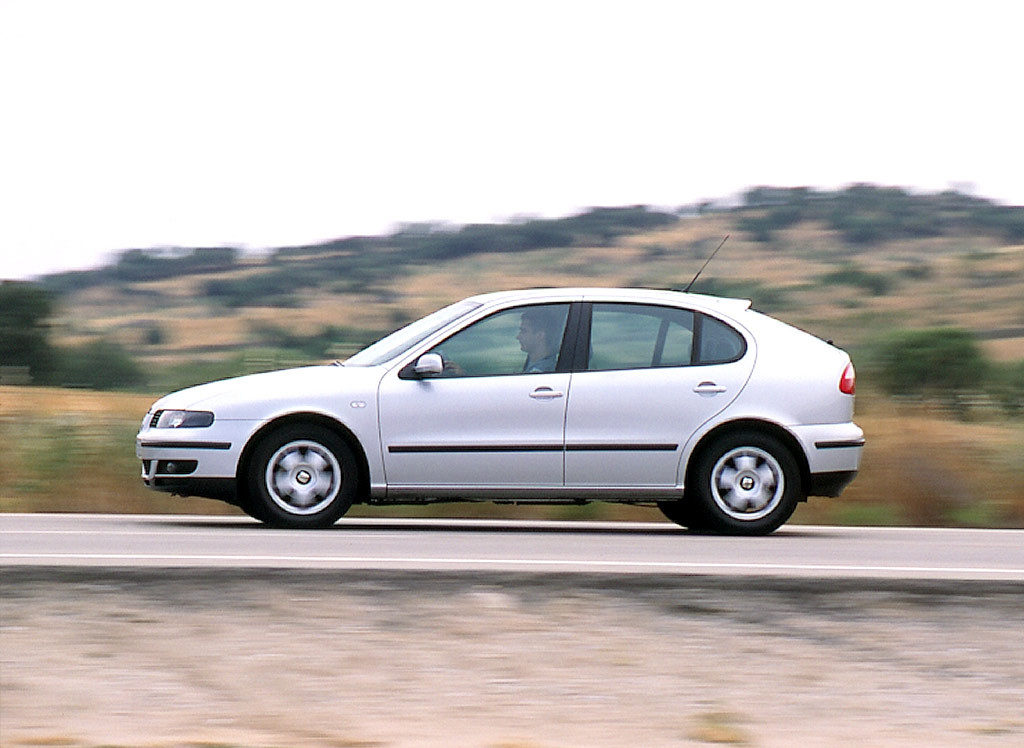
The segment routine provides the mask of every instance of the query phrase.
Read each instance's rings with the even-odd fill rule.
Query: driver
[[[528,355],[522,371],[528,373],[553,372],[556,367],[561,337],[561,327],[563,316],[554,308],[537,307],[525,310],[521,318],[520,330],[517,337],[522,350]]]

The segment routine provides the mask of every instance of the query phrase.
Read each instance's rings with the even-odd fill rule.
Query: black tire
[[[247,506],[243,508],[252,516],[274,526],[298,529],[329,527],[350,508],[356,496],[359,480],[358,463],[351,449],[344,440],[332,431],[316,424],[293,424],[274,431],[260,441],[253,452],[247,475]]]
[[[267,515],[263,507],[262,501],[254,499],[248,492],[248,477],[246,477],[246,485],[240,486],[237,506],[244,512],[251,517],[259,521],[264,522],[268,521]]]
[[[680,500],[658,502],[658,507],[665,517],[676,524],[694,531],[706,530],[707,522],[701,505],[687,496]]]
[[[789,519],[803,495],[800,472],[793,454],[774,437],[756,432],[730,434],[717,440],[698,455],[686,488],[698,504],[709,529],[729,535],[764,535],[772,532]]]

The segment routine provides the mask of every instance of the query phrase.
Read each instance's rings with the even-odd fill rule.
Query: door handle
[[[725,392],[727,388],[720,386],[713,382],[709,381],[704,381],[694,387],[693,392],[700,394],[717,394]]]
[[[556,391],[549,387],[539,387],[532,392],[531,392],[529,396],[534,399],[539,399],[543,400],[548,399],[555,399],[563,397],[564,393],[560,391]]]

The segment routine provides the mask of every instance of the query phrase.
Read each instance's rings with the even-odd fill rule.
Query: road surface
[[[964,580],[1024,582],[1024,530],[943,529],[786,526],[769,537],[743,538],[692,534],[669,523],[609,523],[470,520],[347,519],[324,531],[287,531],[268,528],[246,518],[142,515],[0,514],[0,566],[209,567],[364,570],[424,570],[462,572],[580,572],[610,574],[650,574]]]
[[[692,535],[666,522],[637,524],[347,519],[328,531],[276,531],[243,518],[0,514],[0,746],[177,746],[188,745],[411,748],[618,748],[623,745],[656,748],[726,744],[772,748],[837,746],[1016,748],[1024,744],[1024,636],[1024,532],[1010,531],[786,527],[765,539]]]

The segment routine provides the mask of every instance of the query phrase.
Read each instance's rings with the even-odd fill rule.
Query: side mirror
[[[443,361],[440,355],[433,353],[428,353],[421,356],[416,362],[413,370],[416,375],[421,378],[441,375],[444,370],[444,366]]]

